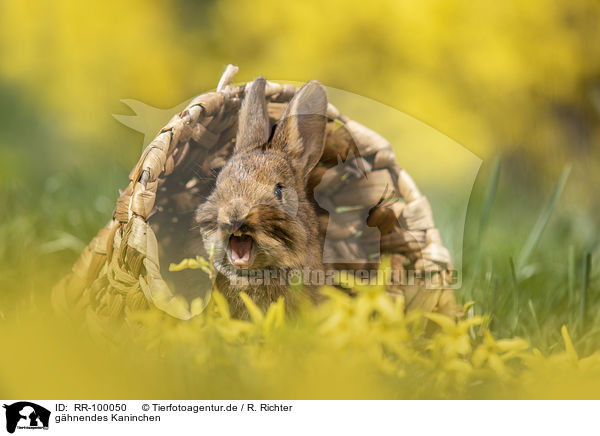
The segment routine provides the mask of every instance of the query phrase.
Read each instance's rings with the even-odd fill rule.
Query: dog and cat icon
[[[50,416],[51,412],[45,408],[34,403],[25,401],[21,401],[8,405],[2,405],[6,410],[6,429],[10,434],[14,433],[16,429],[48,429]]]

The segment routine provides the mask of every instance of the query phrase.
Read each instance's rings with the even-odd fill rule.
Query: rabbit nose
[[[219,212],[219,221],[223,230],[232,233],[238,231],[245,223],[249,212],[249,208],[245,204],[240,201],[232,201],[232,203],[227,207],[222,208]]]
[[[221,223],[221,230],[228,233],[234,234],[244,227],[244,225],[246,221],[245,217],[244,219],[230,220],[225,220],[225,221]]]
[[[233,233],[240,229],[245,222],[245,219],[241,220],[234,220],[229,222],[229,230],[232,234]]]

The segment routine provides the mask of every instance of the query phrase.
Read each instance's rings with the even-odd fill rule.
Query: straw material
[[[70,273],[53,290],[53,304],[58,310],[79,309],[95,320],[125,319],[127,311],[146,308],[151,304],[181,319],[188,319],[194,315],[185,299],[175,295],[163,277],[166,251],[183,246],[190,237],[182,234],[182,226],[191,226],[191,213],[209,192],[216,175],[232,153],[237,126],[237,116],[246,86],[230,85],[238,67],[229,65],[222,77],[216,91],[197,96],[180,114],[175,115],[146,148],[129,176],[130,183],[120,194],[111,220],[86,247]],[[377,254],[390,254],[393,268],[400,272],[412,271],[416,281],[407,284],[387,286],[391,295],[404,295],[407,310],[418,308],[454,316],[456,310],[453,292],[445,287],[449,282],[452,268],[450,257],[434,224],[430,205],[407,172],[397,165],[391,144],[377,133],[341,114],[334,105],[329,103],[326,144],[320,163],[312,172],[307,187],[318,192],[321,235],[328,240],[324,245],[324,259],[354,259],[362,262],[333,262],[336,268],[345,269],[377,265]],[[267,82],[266,93],[269,115],[273,122],[278,119],[296,90],[294,86]],[[423,278],[427,272],[440,275],[442,282],[438,290],[423,290]]]

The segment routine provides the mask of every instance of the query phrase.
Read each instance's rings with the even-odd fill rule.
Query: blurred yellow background
[[[600,8],[596,1],[474,1],[458,0],[398,1],[318,1],[296,2],[223,0],[217,1],[100,2],[3,0],[0,4],[0,78],[26,95],[54,124],[82,145],[102,136],[105,129],[118,128],[109,114],[119,110],[119,99],[134,98],[159,107],[171,107],[202,91],[212,88],[227,62],[241,66],[237,80],[249,80],[260,74],[272,79],[305,81],[316,78],[325,84],[372,98],[424,121],[485,158],[499,148],[524,149],[543,158],[542,166],[553,167],[572,152],[589,153],[598,148],[598,122],[592,99],[600,68]]]

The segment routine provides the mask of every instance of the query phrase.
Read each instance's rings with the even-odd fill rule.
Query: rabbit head
[[[266,80],[260,77],[247,86],[238,119],[238,131],[233,155],[219,173],[214,190],[196,211],[196,219],[206,250],[214,249],[214,263],[219,273],[230,278],[248,270],[261,269],[301,268],[320,264],[320,248],[318,240],[318,226],[313,204],[306,199],[306,183],[310,172],[318,162],[323,152],[326,121],[327,97],[324,88],[316,81],[307,82],[293,97],[280,120],[270,128],[265,97]]]

